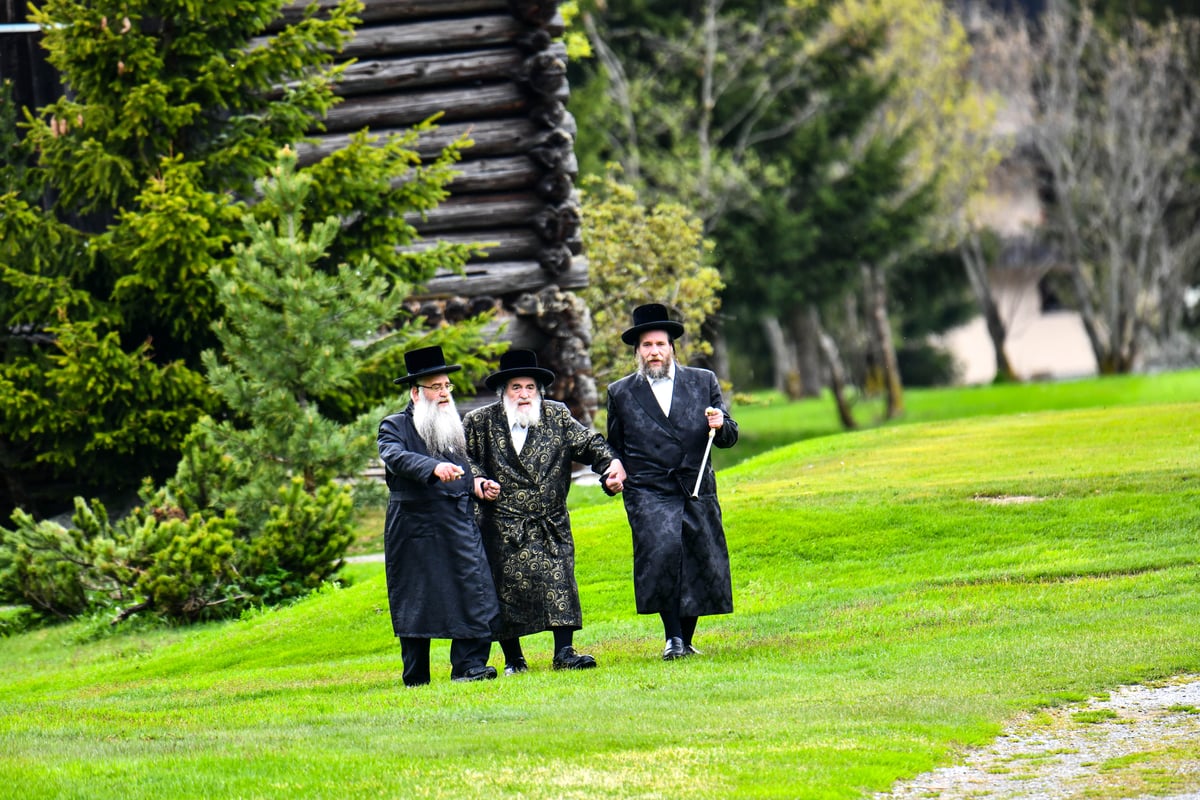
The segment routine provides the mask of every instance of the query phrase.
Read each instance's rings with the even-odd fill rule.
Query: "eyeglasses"
[[[453,384],[448,383],[443,384],[427,385],[416,384],[421,388],[425,389],[434,393],[439,394],[444,391],[448,394],[452,394],[454,390]]]

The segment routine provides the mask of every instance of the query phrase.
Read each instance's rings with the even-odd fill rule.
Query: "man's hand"
[[[627,474],[619,460],[615,459],[611,462],[604,484],[607,489],[613,494],[620,493],[623,489],[624,484],[627,478]]]
[[[720,429],[723,425],[725,416],[723,411],[720,408],[708,407],[705,412],[707,418],[708,426],[713,429]]]
[[[434,475],[443,482],[447,482],[459,479],[465,474],[463,468],[458,465],[448,462],[441,462],[434,468]]]
[[[499,483],[490,479],[480,477],[475,479],[476,489],[476,496],[480,499],[489,501],[493,501],[497,499],[500,493],[501,488]]]

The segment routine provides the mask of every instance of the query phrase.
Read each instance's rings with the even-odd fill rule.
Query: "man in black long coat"
[[[582,627],[582,613],[575,576],[575,550],[567,507],[573,462],[590,465],[613,492],[625,475],[603,438],[573,418],[565,404],[543,397],[544,389],[556,379],[553,371],[538,365],[535,352],[515,348],[502,355],[499,369],[485,379],[485,385],[499,394],[497,402],[470,412],[464,420],[469,458],[477,480],[478,516],[500,601],[501,613],[497,636],[505,657],[505,675],[528,670],[519,637],[550,630],[554,637],[553,668],[579,670],[597,666],[594,657],[574,650],[573,633]]]
[[[686,367],[675,362],[675,340],[684,335],[683,325],[670,319],[662,304],[646,304],[633,310],[633,325],[622,334],[623,341],[635,348],[638,370],[608,386],[608,440],[627,472],[623,495],[633,539],[635,597],[638,613],[661,615],[665,635],[664,661],[699,654],[692,642],[699,616],[729,613],[733,610],[730,567],[712,461],[707,458],[710,432],[713,446],[724,448],[734,445],[739,434],[736,422],[728,415],[716,376],[709,370]]]
[[[408,375],[394,382],[410,385],[410,403],[404,411],[387,416],[379,426],[377,443],[390,493],[385,526],[385,564],[389,604],[394,632],[400,640],[404,665],[403,678],[406,687],[430,682],[430,643],[433,638],[450,638],[451,679],[459,682],[496,678],[496,669],[487,665],[499,605],[482,540],[468,494],[475,482],[468,468],[463,427],[452,400],[449,374],[462,368],[458,365],[446,365],[440,346],[417,349],[404,355]]]

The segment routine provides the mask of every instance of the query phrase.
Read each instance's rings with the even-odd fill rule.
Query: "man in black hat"
[[[554,637],[553,669],[587,669],[597,666],[594,657],[574,651],[573,632],[582,627],[582,614],[574,572],[574,546],[566,503],[574,461],[590,465],[611,493],[620,491],[626,474],[603,438],[574,419],[564,404],[544,397],[544,391],[556,377],[551,370],[538,366],[535,352],[516,348],[502,355],[499,370],[485,378],[485,385],[499,395],[497,402],[470,412],[464,420],[467,448],[475,478],[480,524],[499,598],[501,613],[497,636],[505,656],[505,675],[517,674],[528,670],[519,637],[550,630]]]
[[[432,346],[405,353],[407,376],[394,380],[398,384],[410,384],[410,403],[404,411],[387,416],[379,426],[377,443],[390,493],[385,526],[385,563],[389,602],[394,632],[401,642],[405,686],[423,685],[430,682],[430,643],[433,638],[451,638],[451,674],[453,681],[472,681],[496,678],[496,669],[488,665],[494,622],[499,612],[495,588],[469,496],[474,480],[469,470],[462,424],[454,405],[449,375],[462,367],[446,364],[440,347]]]
[[[623,495],[633,538],[635,598],[639,614],[659,613],[665,632],[664,661],[699,654],[692,642],[699,616],[733,612],[730,568],[709,444],[726,449],[737,441],[738,427],[726,409],[716,376],[708,370],[683,366],[675,361],[675,341],[685,333],[682,325],[670,319],[663,304],[646,304],[633,310],[633,325],[622,334],[623,341],[635,348],[637,371],[609,385],[607,409],[608,441],[628,472]]]

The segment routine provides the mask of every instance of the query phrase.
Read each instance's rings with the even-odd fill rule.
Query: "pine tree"
[[[219,346],[202,354],[207,376],[232,416],[203,425],[209,443],[235,464],[243,477],[227,489],[224,497],[206,499],[210,507],[238,506],[240,518],[252,527],[262,518],[280,486],[297,476],[308,494],[336,479],[355,479],[374,453],[374,429],[381,415],[371,411],[348,425],[324,414],[319,399],[349,390],[370,360],[377,357],[399,338],[377,336],[412,287],[390,280],[380,263],[368,255],[327,272],[319,267],[342,230],[335,215],[316,222],[305,218],[313,177],[296,171],[296,155],[285,147],[263,188],[257,215],[245,217],[248,241],[233,248],[237,268],[228,274],[216,268],[211,272],[227,314],[214,327]]]

